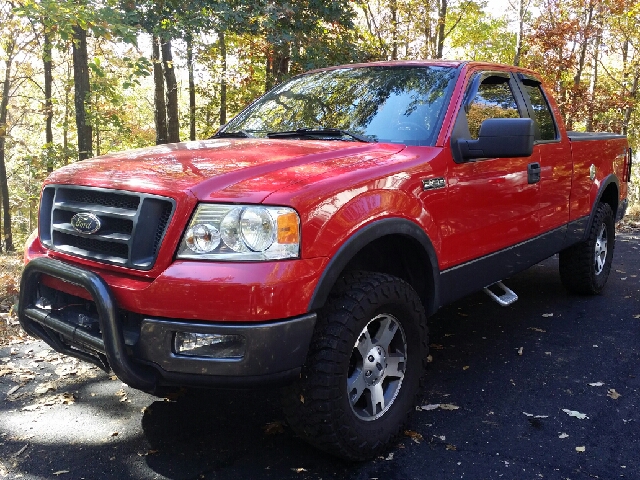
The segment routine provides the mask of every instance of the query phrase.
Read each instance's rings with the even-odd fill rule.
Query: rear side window
[[[557,138],[555,123],[549,106],[543,93],[539,83],[525,80],[523,84],[525,92],[529,97],[533,111],[533,119],[535,123],[535,140],[539,140],[543,141],[554,140]]]
[[[479,134],[480,126],[483,121],[492,118],[520,118],[520,116],[514,95],[509,85],[509,79],[504,77],[494,76],[489,76],[483,80],[478,87],[478,91],[469,105],[466,113],[471,137],[473,139],[477,139]]]

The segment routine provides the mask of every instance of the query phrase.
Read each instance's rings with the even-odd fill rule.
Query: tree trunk
[[[391,60],[398,60],[398,13],[397,0],[391,0],[389,6],[391,10],[391,27],[392,43],[392,47]]]
[[[71,77],[71,64],[67,61],[67,73],[65,85],[64,89],[65,93],[65,108],[63,124],[63,148],[64,162],[66,166],[69,162],[69,157],[68,135],[69,131],[70,103]]]
[[[594,4],[592,0],[588,7],[587,18],[586,23],[584,27],[584,37],[580,46],[580,52],[577,72],[574,78],[574,88],[579,86],[581,80],[581,76],[583,71],[586,58],[586,54],[588,45],[590,39],[588,35],[590,31],[593,21],[593,16]]]
[[[173,64],[171,40],[169,39],[161,45],[164,75],[166,84],[167,114],[167,123],[168,141],[172,143],[180,141],[178,106],[178,88]]]
[[[189,139],[192,141],[196,140],[196,96],[193,61],[193,39],[191,34],[188,34],[186,38],[187,54],[188,79],[189,85]]]
[[[424,0],[422,3],[423,12],[422,27],[422,32],[424,36],[425,52],[424,58],[434,58],[436,49],[436,35],[433,30],[434,26],[432,21],[431,12],[433,7],[432,0]]]
[[[436,58],[441,59],[443,55],[444,42],[445,38],[445,28],[447,12],[447,8],[448,0],[441,0],[439,12],[438,23],[438,36]]]
[[[589,96],[590,101],[589,101],[586,125],[586,131],[593,131],[594,127],[594,116],[596,96],[596,90],[598,79],[598,68],[601,39],[601,33],[600,31],[596,37],[592,62],[592,73],[590,81]]]
[[[573,88],[570,94],[569,102],[570,102],[572,106],[575,106],[579,100],[577,97],[586,58],[587,50],[590,38],[589,35],[592,24],[593,16],[594,4],[593,0],[588,4],[587,18],[583,30],[583,37],[579,47],[579,53],[578,64],[574,79]],[[575,114],[572,108],[569,108],[566,120],[567,129],[572,129]]]
[[[45,131],[46,147],[45,145],[47,165],[46,166],[47,172],[53,172],[53,138],[52,123],[53,117],[52,94],[52,85],[53,81],[52,70],[52,46],[49,32],[45,31],[43,37],[43,55],[44,77],[45,105],[45,116],[46,120]]]
[[[281,83],[289,71],[290,51],[290,45],[286,43],[282,46],[278,46],[272,45],[267,60],[267,72],[265,85],[267,90],[280,83]]]
[[[218,32],[221,61],[221,70],[220,93],[220,107],[219,122],[221,126],[225,125],[227,122],[226,118],[227,110],[227,57],[225,37],[224,32]]]
[[[516,44],[516,49],[514,59],[514,66],[519,66],[521,59],[523,45],[524,29],[524,18],[525,14],[524,1],[526,0],[518,0],[518,14],[519,28],[517,33]]]
[[[13,50],[15,46],[15,41],[11,39],[5,47],[6,56],[5,63],[5,76],[2,87],[2,98],[0,102],[0,194],[3,212],[4,234],[4,247],[7,252],[14,251],[12,239],[11,220],[11,215],[9,199],[8,184],[5,160],[5,144],[7,133],[7,114],[10,91],[11,71],[13,55]],[[2,251],[2,243],[0,243],[0,251]]]
[[[165,98],[164,80],[162,64],[160,58],[159,38],[155,34],[152,38],[152,58],[153,68],[154,90],[154,117],[156,133],[156,145],[168,143],[167,116],[167,112]]]
[[[632,85],[630,91],[625,94],[628,99],[623,119],[622,134],[627,135],[628,133],[630,120],[634,109],[634,105],[637,99],[638,95],[638,90],[640,78],[640,71],[637,70],[634,75]]]
[[[78,156],[79,160],[83,160],[92,157],[92,127],[88,120],[87,116],[90,89],[88,65],[88,60],[86,36],[86,31],[78,26],[73,26],[73,57],[75,100],[77,134],[78,138]]]

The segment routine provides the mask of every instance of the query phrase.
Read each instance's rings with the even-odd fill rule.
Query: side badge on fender
[[[438,178],[426,179],[422,180],[423,186],[423,191],[438,189],[445,188],[446,184],[444,178],[440,177]]]

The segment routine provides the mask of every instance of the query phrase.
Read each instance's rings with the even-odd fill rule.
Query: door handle
[[[534,162],[527,165],[528,180],[528,184],[533,184],[539,182],[541,177],[541,167],[538,162]]]

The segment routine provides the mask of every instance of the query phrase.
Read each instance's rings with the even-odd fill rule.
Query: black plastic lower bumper
[[[91,362],[106,370],[111,369],[125,384],[152,393],[160,386],[246,386],[260,384],[281,384],[296,378],[305,360],[316,320],[315,313],[284,320],[265,323],[200,322],[142,317],[139,334],[134,343],[126,339],[114,296],[103,279],[93,272],[55,260],[43,257],[28,262],[22,277],[19,307],[19,321],[26,332],[42,339],[57,351]],[[60,311],[38,304],[40,277],[42,273],[79,286],[87,290],[94,302],[99,320],[99,332],[84,328],[77,322],[70,322]],[[177,354],[174,350],[174,339],[177,332],[228,335],[241,335],[246,341],[245,354],[240,358],[222,358],[196,357]]]

